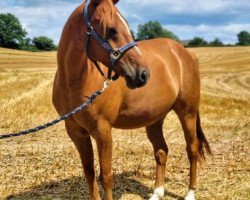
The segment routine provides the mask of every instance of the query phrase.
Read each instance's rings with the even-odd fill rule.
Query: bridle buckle
[[[86,30],[87,34],[89,34],[89,35],[93,33],[94,29],[90,24],[88,27],[87,25],[87,32]]]
[[[117,60],[121,57],[122,53],[118,50],[115,50],[111,52],[110,57],[112,60]]]

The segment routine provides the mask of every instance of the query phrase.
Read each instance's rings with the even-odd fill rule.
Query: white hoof
[[[160,197],[158,195],[154,194],[153,194],[149,200],[160,200]]]
[[[164,196],[164,187],[163,186],[156,188],[154,191],[154,193],[149,200],[160,200],[160,198]]]
[[[194,190],[189,190],[189,191],[186,197],[185,196],[185,200],[195,200],[195,194]]]

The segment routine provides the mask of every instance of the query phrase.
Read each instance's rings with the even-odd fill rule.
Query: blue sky
[[[216,37],[220,38],[224,43],[231,43],[233,44],[237,42],[237,34],[242,30],[250,31],[250,0],[121,0],[117,5],[129,23],[132,29],[136,32],[138,25],[145,23],[150,20],[157,20],[167,29],[174,32],[181,40],[191,39],[196,36],[202,37],[209,41],[213,40]],[[45,35],[52,38],[57,43],[59,41],[62,29],[69,15],[78,5],[82,3],[82,0],[0,0],[0,13],[11,13],[17,16],[28,32],[30,37]]]

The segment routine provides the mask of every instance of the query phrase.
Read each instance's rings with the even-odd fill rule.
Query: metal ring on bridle
[[[87,34],[93,34],[91,33],[95,30],[94,29],[93,27],[89,25],[88,27],[87,25]]]
[[[120,51],[119,50],[115,50],[111,52],[110,57],[110,58],[114,60],[118,60],[121,56],[122,55]]]

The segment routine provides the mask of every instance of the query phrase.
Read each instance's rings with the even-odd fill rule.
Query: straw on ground
[[[197,198],[213,200],[250,199],[250,159],[249,155],[250,129],[249,117],[250,113],[250,47],[234,47],[230,48],[199,48],[189,49],[199,57],[202,84],[201,117],[203,127],[215,155],[199,166]],[[88,189],[83,177],[82,169],[77,151],[66,134],[63,122],[48,130],[20,138],[0,141],[0,199],[61,199],[89,199]],[[58,117],[51,102],[51,92],[56,65],[56,52],[48,53],[31,53],[19,51],[0,49],[0,133],[13,132],[32,127]],[[125,131],[113,129],[113,168],[115,180],[114,194],[116,199],[128,200],[133,199],[147,199],[153,190],[155,165],[151,146],[146,137],[144,129]],[[177,199],[186,194],[188,181],[188,163],[185,150],[185,144],[181,127],[174,113],[170,113],[164,124],[165,137],[170,149],[170,153],[167,165],[167,172],[165,188],[167,193],[164,199]],[[96,157],[96,169],[98,169],[98,163]]]

